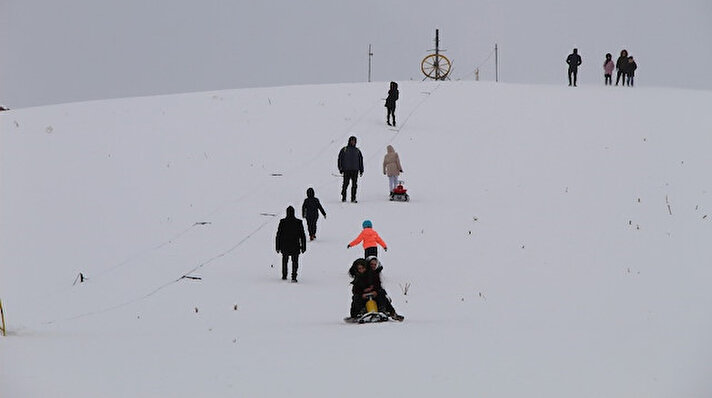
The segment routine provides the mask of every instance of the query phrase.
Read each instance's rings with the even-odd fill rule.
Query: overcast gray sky
[[[373,44],[373,81],[421,79],[420,62],[432,47],[436,27],[440,29],[441,47],[454,62],[453,78],[473,79],[474,67],[480,66],[480,80],[494,80],[494,56],[484,62],[498,42],[501,82],[545,84],[566,84],[566,56],[576,46],[584,60],[578,77],[582,84],[602,84],[602,64],[606,51],[616,55],[625,47],[637,60],[636,85],[712,89],[712,0],[540,0],[472,0],[468,1],[374,0],[308,0],[219,1],[215,0],[0,0],[0,103],[13,108],[106,98],[263,86],[367,81],[368,45]]]

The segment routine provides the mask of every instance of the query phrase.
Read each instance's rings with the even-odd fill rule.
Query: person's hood
[[[395,151],[392,145],[388,145],[387,148],[387,152],[390,153],[394,153]]]
[[[313,198],[315,195],[314,189],[310,187],[310,188],[307,189],[306,193],[308,198]]]
[[[294,207],[290,206],[288,206],[286,210],[286,211],[287,218],[295,218],[295,211]]]

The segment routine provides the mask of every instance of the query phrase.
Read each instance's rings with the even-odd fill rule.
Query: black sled
[[[379,311],[376,303],[373,299],[373,295],[369,295],[366,303],[365,310],[366,312],[355,317],[350,317],[344,318],[344,321],[348,323],[359,323],[357,324],[386,322],[390,319],[398,321],[403,321],[404,317],[400,315],[394,313],[391,317],[383,312]]]

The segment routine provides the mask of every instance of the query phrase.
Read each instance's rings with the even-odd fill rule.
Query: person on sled
[[[355,260],[349,270],[349,274],[353,279],[351,283],[352,287],[352,299],[350,313],[350,318],[357,318],[365,313],[365,306],[368,299],[369,295],[377,295],[377,288],[374,284],[374,273],[369,266],[365,259],[361,258]]]
[[[373,273],[374,285],[377,289],[377,302],[379,309],[387,315],[396,320],[403,320],[403,316],[399,315],[394,308],[391,300],[387,293],[383,287],[381,279],[381,274],[383,267],[377,257],[371,256],[366,258],[370,268]]]

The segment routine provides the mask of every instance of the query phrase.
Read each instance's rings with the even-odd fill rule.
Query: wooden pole
[[[6,336],[6,331],[4,315],[4,311],[2,306],[2,302],[0,299],[0,316],[2,324],[2,335],[5,336]]]
[[[371,47],[371,44],[369,44],[368,55],[368,82],[371,82],[371,60],[373,55]]]
[[[496,82],[498,82],[498,47],[496,42],[495,45],[495,64],[496,78]]]

